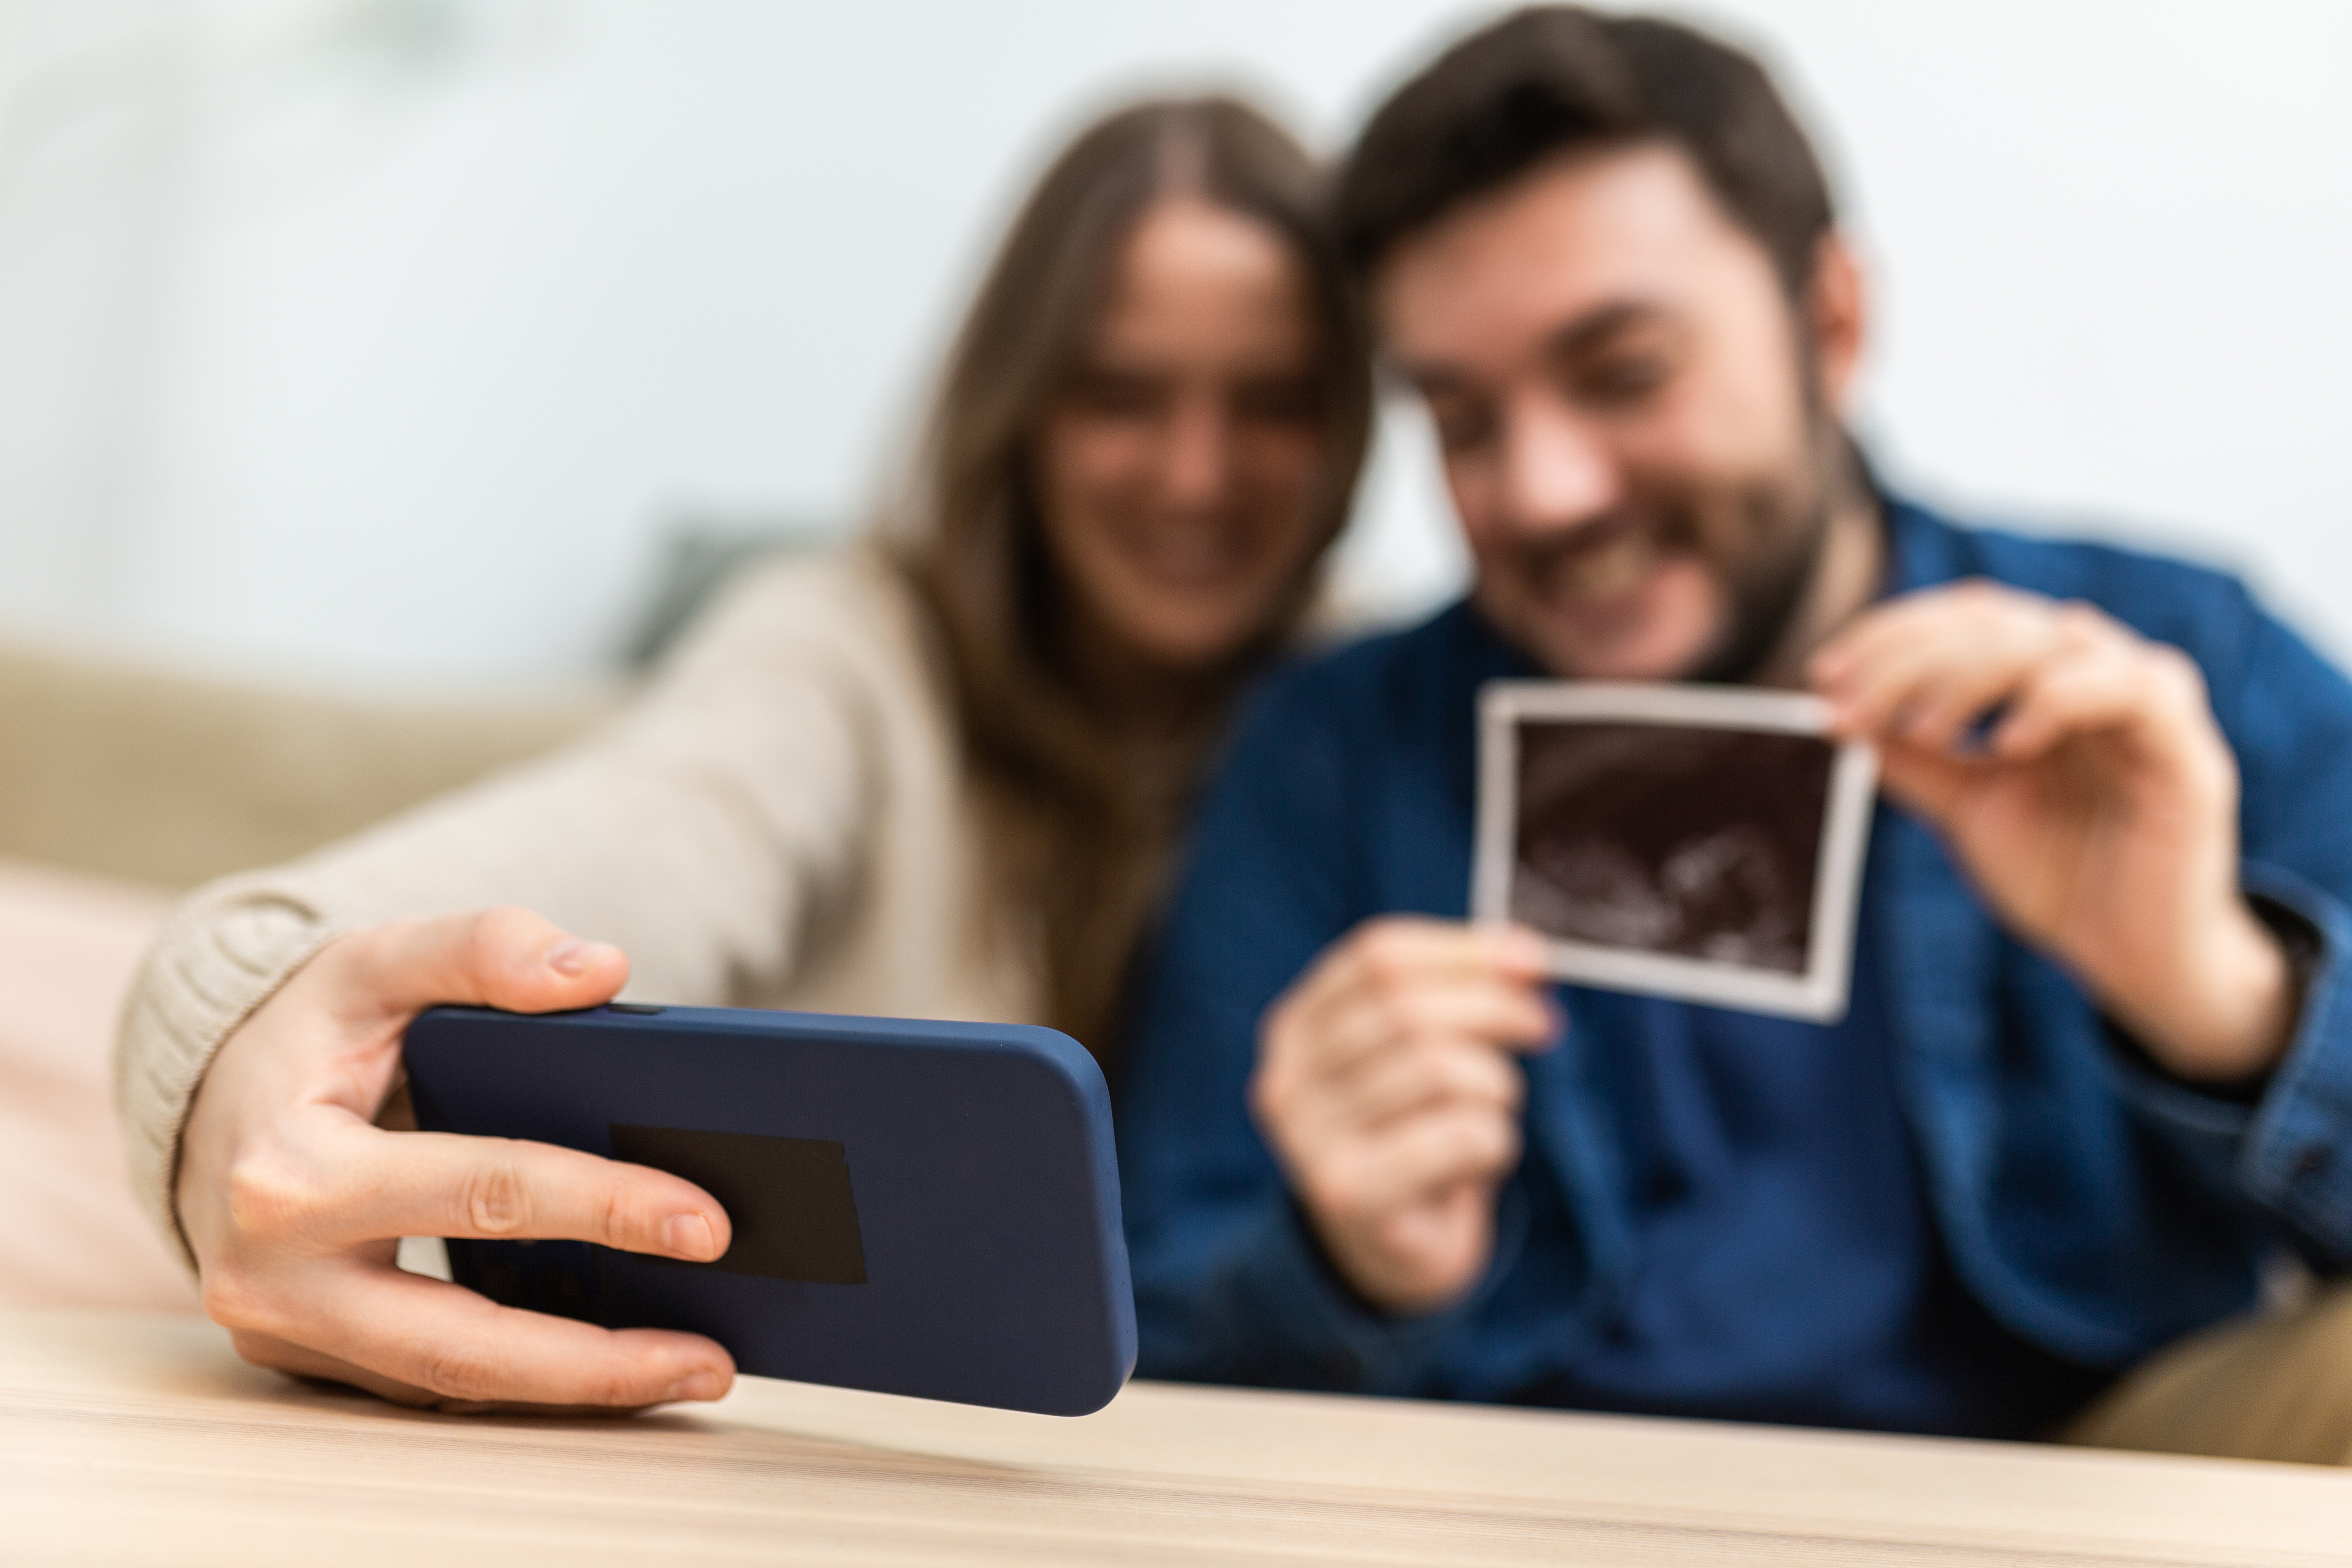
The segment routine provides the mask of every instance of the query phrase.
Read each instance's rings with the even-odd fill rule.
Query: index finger
[[[1350,989],[1367,984],[1413,984],[1439,981],[1473,981],[1492,978],[1534,982],[1546,978],[1548,956],[1545,941],[1531,930],[1507,923],[1463,922],[1417,917],[1387,917],[1360,925],[1328,955],[1324,969],[1333,985]]]
[[[1499,979],[1534,984],[1544,977],[1546,952],[1542,939],[1521,928],[1408,916],[1381,917],[1360,924],[1321,954],[1275,1005],[1318,1031],[1367,994],[1409,994],[1434,983],[1465,984]]]
[[[2004,621],[2021,615],[2039,615],[2055,608],[2053,603],[2041,596],[1979,579],[1911,591],[1866,608],[1814,652],[1807,664],[1808,682],[1817,689],[1833,689],[1847,682],[1895,648],[1924,637],[1967,625]]]

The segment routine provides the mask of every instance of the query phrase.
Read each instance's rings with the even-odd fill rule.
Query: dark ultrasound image
[[[1516,859],[1511,897],[1513,917],[1558,938],[1800,973],[1805,971],[1818,859],[1834,757],[1833,746],[1818,737],[1764,731],[1521,720]]]

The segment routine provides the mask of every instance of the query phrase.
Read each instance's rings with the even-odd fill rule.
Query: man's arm
[[[2298,1005],[2293,1034],[2268,1076],[2221,1095],[2180,1096],[2153,1074],[2126,1071],[2137,1102],[2171,1134],[2201,1148],[2232,1184],[2287,1221],[2311,1260],[2333,1271],[2352,1263],[2352,816],[2343,803],[2352,799],[2352,682],[2302,639],[2240,595],[2246,621],[2240,659],[2214,668],[2215,700],[2242,774],[2242,883],[2266,922],[2281,933],[2297,980]]]
[[[1816,656],[1811,672],[1835,707],[1838,733],[1878,743],[1885,791],[1933,825],[2005,927],[2063,964],[2167,1070],[2189,1081],[2231,1082],[2268,1071],[2282,1056],[2296,1019],[2292,971],[2279,940],[2251,908],[2241,887],[2238,768],[2211,710],[2200,668],[2180,650],[2146,639],[2102,612],[1982,582],[1911,595],[1865,614]]]
[[[2144,638],[2097,610],[1974,583],[1908,595],[1862,616],[1815,659],[1814,683],[1838,704],[1843,731],[1879,742],[1888,791],[1935,827],[2000,920],[2075,976],[2128,1043],[2116,1063],[2133,1100],[2217,1182],[2278,1212],[2326,1258],[2352,1260],[2352,1171],[2330,1152],[2352,1144],[2352,1002],[2341,983],[2352,902],[2352,832],[2339,803],[2352,796],[2352,685],[2233,589],[2227,603],[2204,605],[2204,672],[2174,649]]]

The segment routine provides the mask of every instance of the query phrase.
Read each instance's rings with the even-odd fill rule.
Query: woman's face
[[[1318,340],[1304,268],[1292,247],[1265,224],[1197,198],[1170,198],[1150,208],[1127,240],[1078,374],[1048,410],[1037,454],[1045,541],[1080,617],[1081,643],[1166,669],[1202,669],[1234,655],[1264,630],[1321,545],[1328,478],[1317,380]]]

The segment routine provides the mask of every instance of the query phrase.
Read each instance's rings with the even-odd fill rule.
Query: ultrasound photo
[[[1565,979],[1814,1017],[1840,1016],[1845,1006],[1854,896],[1874,766],[1865,748],[1842,747],[1824,737],[1819,704],[1792,695],[1671,687],[1610,687],[1513,682],[1489,689],[1482,720],[1480,869],[1473,903],[1479,916],[1520,921],[1555,940],[1555,970]]]
[[[1809,736],[1664,726],[1522,721],[1519,733],[1516,856],[1510,917],[1564,939],[1687,955],[1801,973],[1806,965],[1814,886],[1834,752],[1829,742]]]

